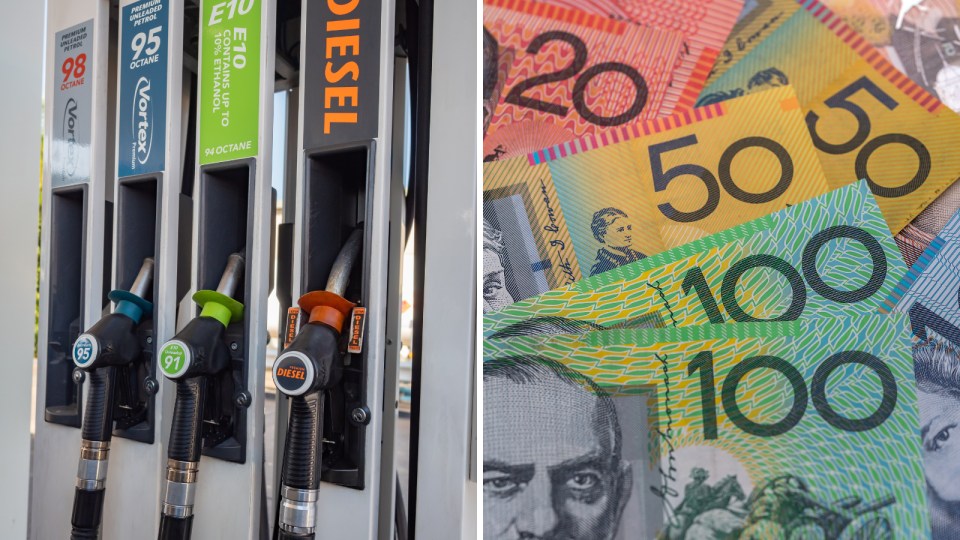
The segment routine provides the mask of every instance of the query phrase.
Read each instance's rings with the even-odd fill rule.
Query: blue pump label
[[[77,340],[73,348],[73,358],[76,365],[82,368],[88,366],[96,359],[98,351],[98,345],[95,339],[91,336],[87,334],[82,334]]]
[[[122,8],[120,41],[121,45],[118,146],[118,176],[122,177],[162,171],[165,166],[165,137],[166,133],[169,0],[143,0]]]

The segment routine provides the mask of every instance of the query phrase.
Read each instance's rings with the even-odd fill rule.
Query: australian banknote
[[[866,183],[861,181],[791,207],[582,281],[514,304],[483,317],[484,337],[534,333],[530,321],[586,321],[601,327],[620,324],[655,313],[669,326],[688,326],[712,323],[792,320],[821,315],[860,315],[876,311],[907,271],[876,202]]]
[[[484,0],[483,15],[485,77],[504,76],[503,81],[485,80],[484,107],[489,115],[483,153],[485,161],[508,158],[582,136],[601,132],[614,126],[655,118],[660,113],[673,79],[673,72],[681,58],[683,35],[674,31],[641,26],[559,6],[522,0]],[[707,73],[692,74],[686,83],[699,91]],[[486,88],[500,87],[496,102],[487,97]],[[689,96],[693,91],[678,87],[679,94]],[[512,58],[509,64],[501,61],[501,53]]]
[[[913,355],[920,410],[920,427],[933,534],[935,540],[960,540],[960,456],[960,432],[956,431],[960,423],[960,214],[955,214],[894,290],[884,307],[888,311],[908,314],[914,338]]]
[[[742,10],[727,40],[720,50],[716,61],[707,78],[707,86],[725,72],[784,23],[799,7],[795,0],[745,0]]]
[[[577,140],[523,157],[484,165],[484,280],[485,313],[511,303],[638,260],[825,193],[829,190],[801,116],[798,101],[789,86],[652,121],[620,128],[609,133]]]
[[[552,4],[609,17],[616,20],[627,21],[637,25],[676,31],[683,35],[683,47],[679,61],[672,74],[672,80],[660,109],[659,116],[668,116],[678,111],[691,109],[717,59],[719,53],[744,7],[744,0],[537,0]]]
[[[855,317],[772,323],[748,323],[645,330],[603,331],[580,335],[536,336],[485,340],[483,371],[484,410],[483,487],[484,534],[486,538],[644,539],[859,539],[930,538],[920,447],[917,442],[918,413],[906,316],[873,314]]]
[[[702,105],[784,84],[793,85],[802,106],[805,119],[828,181],[833,188],[866,178],[877,196],[892,233],[896,234],[960,176],[960,153],[953,151],[953,140],[960,127],[960,117],[920,86],[905,76],[874,47],[828,8],[816,0],[802,0],[790,18],[706,89],[697,102]]]
[[[956,112],[960,111],[960,10],[955,0],[823,0],[825,4],[887,57],[895,67]]]

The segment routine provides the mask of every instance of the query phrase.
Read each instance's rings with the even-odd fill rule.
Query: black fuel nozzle
[[[192,296],[202,309],[201,314],[188,323],[178,334],[164,344],[158,355],[159,367],[166,377],[176,382],[176,395],[168,449],[165,493],[158,539],[162,540],[189,539],[192,525],[194,497],[202,444],[203,415],[208,379],[227,369],[230,364],[230,350],[224,339],[227,326],[243,320],[244,306],[232,297],[244,281],[245,255],[241,252],[230,255],[223,275],[216,291],[199,291]]]
[[[107,296],[116,303],[116,311],[103,317],[76,340],[73,349],[73,359],[78,368],[88,373],[90,377],[89,392],[82,427],[81,455],[79,463],[72,520],[72,539],[96,538],[100,526],[110,446],[114,420],[113,412],[117,382],[117,369],[130,364],[141,357],[143,351],[136,334],[142,316],[152,314],[152,304],[145,299],[153,280],[154,260],[146,257],[130,291],[114,290]]]
[[[356,229],[350,236],[338,255],[329,276],[325,291],[309,292],[298,300],[301,316],[310,317],[276,361],[273,370],[274,383],[279,391],[292,398],[284,455],[277,537],[311,539],[315,537],[316,517],[315,509],[321,473],[324,392],[339,383],[343,372],[344,354],[339,347],[344,324],[355,304],[343,298],[354,264],[359,256],[363,239],[362,229]]]

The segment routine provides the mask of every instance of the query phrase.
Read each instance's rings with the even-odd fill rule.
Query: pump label
[[[192,356],[187,346],[178,340],[171,340],[164,344],[158,356],[161,371],[169,378],[173,379],[178,377],[187,371],[192,360]]]
[[[296,351],[282,353],[274,365],[273,373],[274,383],[278,389],[286,395],[293,396],[300,395],[306,392],[314,382],[314,367],[302,352]]]
[[[75,364],[79,367],[83,368],[91,364],[98,357],[98,342],[88,334],[82,334],[75,343],[73,350],[73,357]]]
[[[308,0],[306,4],[307,27],[312,30],[305,35],[305,57],[301,71],[304,82],[303,141],[306,149],[371,139],[378,137],[380,69],[381,0]]]
[[[362,307],[354,307],[351,313],[351,333],[349,342],[347,348],[348,352],[358,354],[362,351],[362,344],[365,321],[365,314],[366,308]]]
[[[118,176],[122,177],[162,171],[165,165],[165,138],[167,99],[167,84],[169,5],[168,0],[143,0],[123,7],[121,11],[119,117],[118,126]]]
[[[228,1],[204,0],[202,6],[200,57],[199,142],[199,164],[206,164],[251,157],[258,155],[260,104],[261,0],[232,0]]]
[[[300,309],[296,307],[290,307],[287,314],[285,331],[284,348],[290,345],[299,330],[298,325],[298,320]]]
[[[47,114],[53,114],[53,132],[51,136],[50,158],[52,187],[89,182],[91,165],[90,152],[92,121],[92,83],[94,76],[93,36],[94,20],[90,20],[56,33],[54,37],[54,64],[52,77],[54,86],[53,107]]]

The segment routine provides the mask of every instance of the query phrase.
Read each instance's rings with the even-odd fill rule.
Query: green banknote
[[[614,330],[575,335],[533,336],[485,340],[483,372],[484,409],[483,490],[485,538],[662,539],[683,540],[718,539],[760,540],[785,539],[881,540],[930,538],[919,438],[916,392],[910,355],[909,322],[905,316],[872,314],[846,318],[818,317],[805,321],[711,325],[653,330]]]
[[[683,326],[727,322],[786,321],[820,315],[859,315],[875,312],[907,271],[871,190],[863,180],[780,211],[573,284],[512,304],[484,318],[484,337],[539,333],[574,333],[578,331],[632,325],[637,321],[649,326]]]

